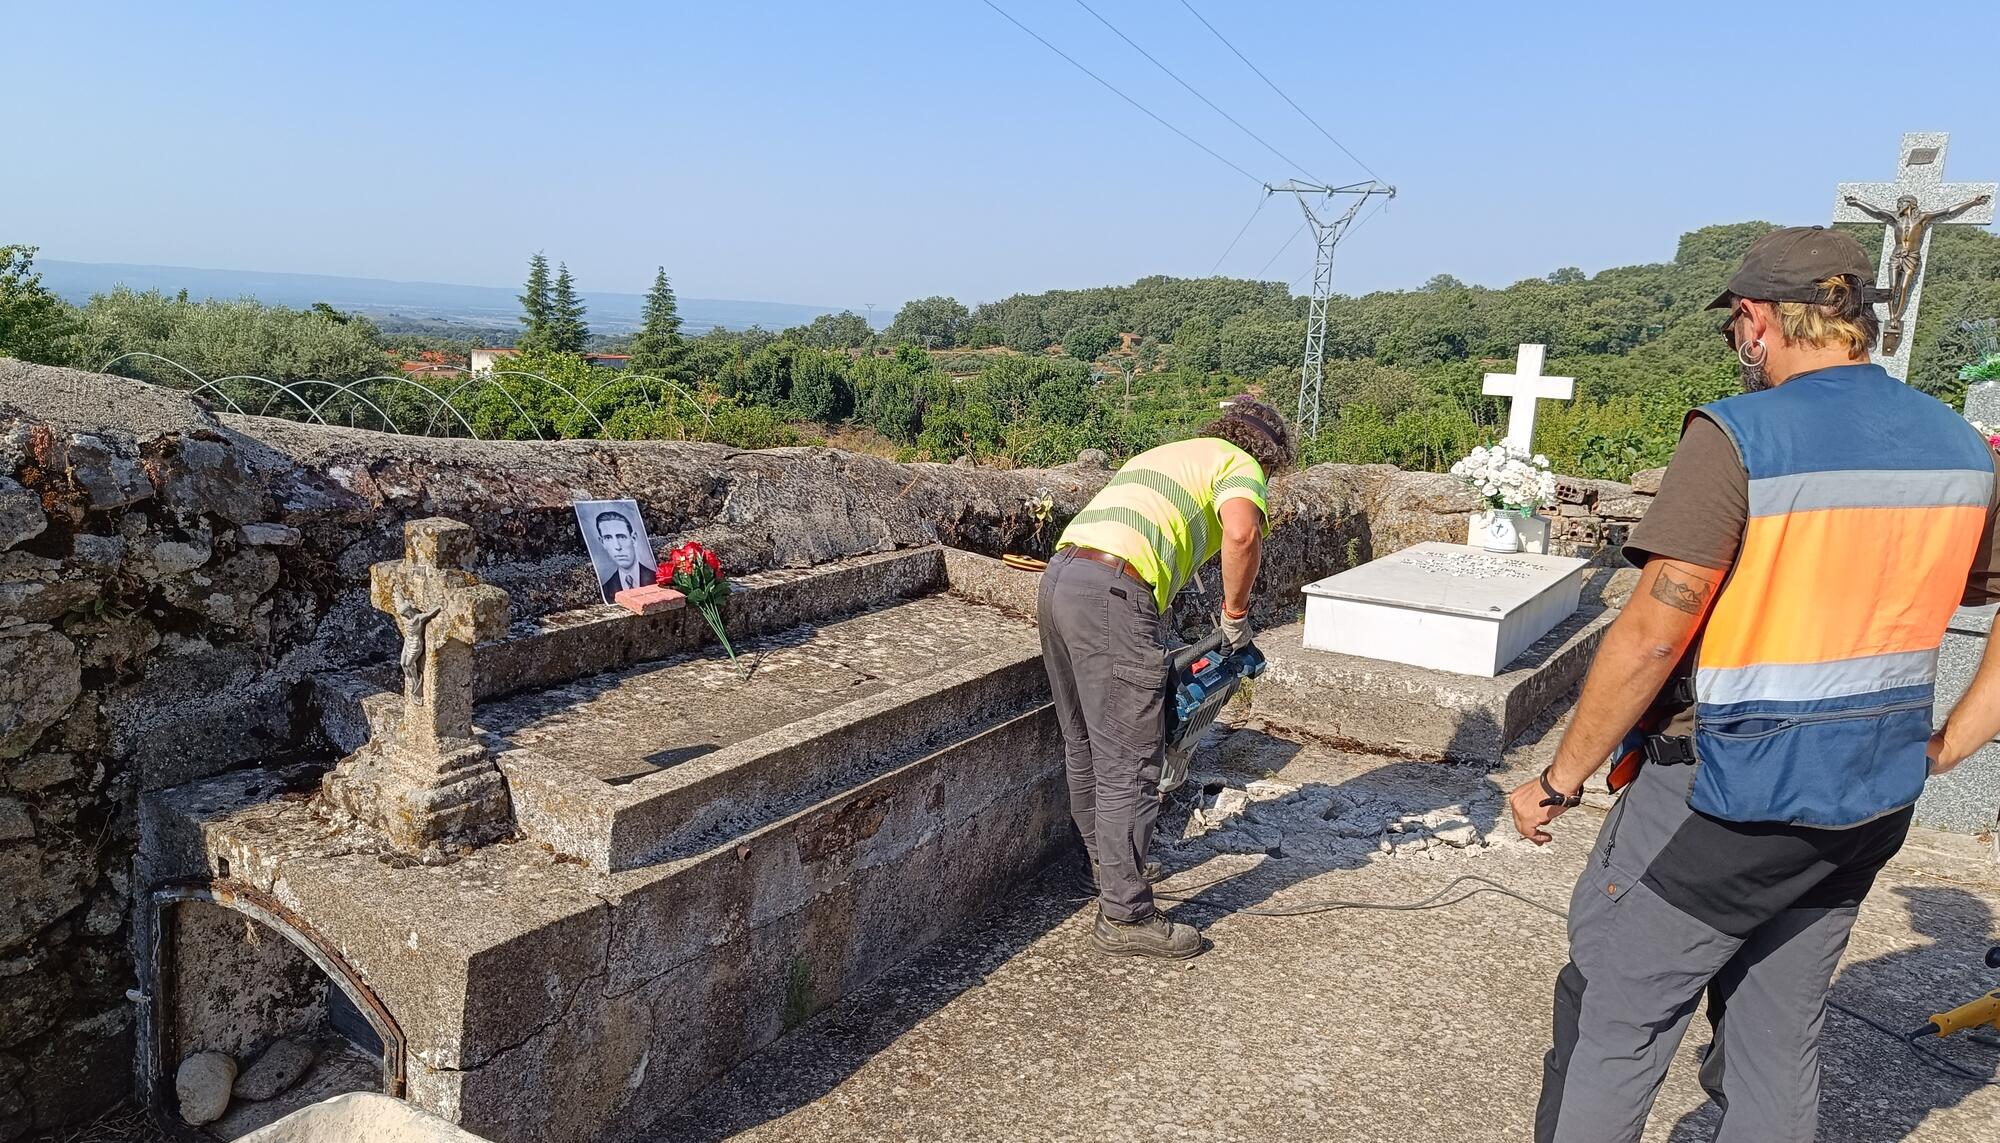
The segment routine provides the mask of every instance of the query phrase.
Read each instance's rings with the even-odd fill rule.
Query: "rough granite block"
[[[1273,725],[1364,752],[1436,760],[1499,764],[1506,746],[1526,731],[1538,716],[1577,687],[1615,611],[1587,605],[1528,648],[1495,678],[1484,678],[1304,648],[1302,623],[1258,633],[1257,643],[1271,661],[1267,672],[1251,684],[1251,714]]]

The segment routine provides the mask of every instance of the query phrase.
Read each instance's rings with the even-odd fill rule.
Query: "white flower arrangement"
[[[1556,485],[1547,457],[1541,454],[1530,455],[1503,445],[1475,447],[1469,455],[1452,466],[1450,473],[1484,497],[1490,509],[1516,511],[1524,517],[1554,501]]]

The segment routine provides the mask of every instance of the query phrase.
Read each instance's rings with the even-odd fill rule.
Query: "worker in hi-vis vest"
[[[1576,1143],[1635,1141],[1704,990],[1712,1033],[1699,1078],[1723,1110],[1717,1143],[1809,1143],[1815,1136],[1820,1032],[1830,985],[1863,897],[1905,838],[1927,774],[1946,770],[2000,727],[2000,700],[1963,704],[1940,734],[1932,734],[1937,649],[1960,602],[1987,602],[1994,569],[1995,453],[1959,414],[1868,361],[1878,330],[1873,261],[1849,235],[1820,227],[1780,229],[1757,240],[1713,307],[1729,311],[1720,331],[1738,356],[1746,391],[1692,412],[1654,503],[1624,551],[1644,571],[1632,599],[1602,641],[1554,763],[1511,795],[1516,828],[1539,845],[1551,839],[1545,827],[1579,800],[1584,781],[1617,751],[1611,784],[1620,794],[1571,897],[1570,962],[1556,979],[1554,1045],[1546,1060],[1535,1138]]]
[[[1282,417],[1268,405],[1239,396],[1195,438],[1145,451],[1129,460],[1063,532],[1039,586],[1038,615],[1043,652],[1063,739],[1072,815],[1090,859],[1100,903],[1090,942],[1104,954],[1186,958],[1202,952],[1202,937],[1190,926],[1170,922],[1156,910],[1151,889],[1159,867],[1146,861],[1159,810],[1158,785],[1166,742],[1170,658],[1164,639],[1164,619],[1176,594],[1208,560],[1220,554],[1223,585],[1220,625],[1232,651],[1250,644],[1249,606],[1268,523],[1267,481],[1294,460],[1293,438]]]

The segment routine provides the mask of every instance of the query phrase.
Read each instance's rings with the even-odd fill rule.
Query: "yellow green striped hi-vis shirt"
[[[1250,499],[1268,517],[1266,480],[1259,463],[1238,446],[1216,438],[1198,438],[1150,449],[1130,459],[1063,532],[1056,547],[1083,546],[1121,557],[1134,566],[1151,586],[1162,615],[1176,593],[1207,560],[1218,554],[1223,536],[1217,508],[1228,499]]]

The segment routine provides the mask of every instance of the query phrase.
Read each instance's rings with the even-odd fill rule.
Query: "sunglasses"
[[[1718,330],[1732,351],[1738,349],[1738,337],[1736,331],[1737,322],[1747,314],[1742,305],[1732,306],[1729,315],[1718,325]]]

